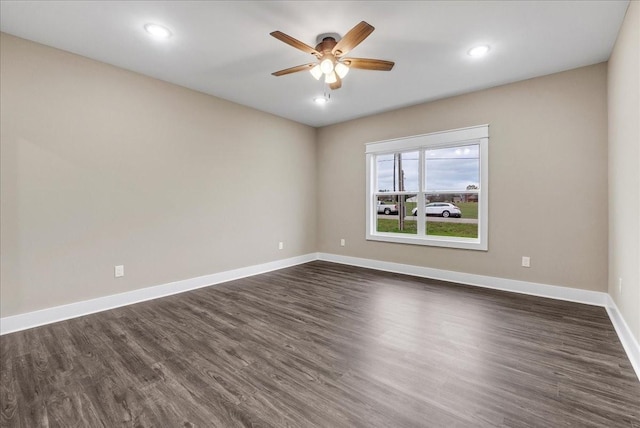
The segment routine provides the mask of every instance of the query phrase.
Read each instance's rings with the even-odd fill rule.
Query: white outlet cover
[[[116,278],[125,276],[124,275],[124,266],[122,265],[116,265],[114,269],[114,274]]]

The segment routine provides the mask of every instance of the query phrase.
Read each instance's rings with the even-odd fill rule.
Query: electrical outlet
[[[278,248],[279,250],[283,250],[284,246],[284,244],[281,240],[278,244]]]
[[[124,266],[122,265],[118,265],[114,267],[114,275],[116,278],[123,277],[124,275]]]
[[[340,240],[340,246],[343,247],[346,245],[346,242],[344,238],[343,238],[341,239]]]
[[[618,293],[621,294],[622,292],[622,279],[620,276],[618,279]]]
[[[523,256],[522,259],[522,267],[530,268],[530,257],[526,256]]]

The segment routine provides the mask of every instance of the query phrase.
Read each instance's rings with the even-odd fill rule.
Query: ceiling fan
[[[317,61],[285,69],[271,73],[275,76],[281,76],[305,70],[309,70],[313,77],[317,80],[324,76],[324,80],[332,90],[339,89],[342,84],[342,80],[346,75],[350,68],[383,71],[389,71],[394,67],[394,62],[376,59],[356,58],[345,58],[344,56],[369,36],[376,29],[366,22],[362,21],[350,30],[341,40],[338,35],[330,33],[318,36],[318,45],[314,48],[280,31],[275,31],[269,34],[281,41],[302,51],[314,55]]]

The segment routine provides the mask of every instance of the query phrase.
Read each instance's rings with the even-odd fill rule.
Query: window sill
[[[415,245],[430,246],[461,249],[483,251],[489,251],[486,242],[482,243],[480,239],[474,238],[439,237],[437,236],[422,237],[398,233],[385,233],[383,234],[367,234],[366,239],[372,241],[376,241],[397,243]]]

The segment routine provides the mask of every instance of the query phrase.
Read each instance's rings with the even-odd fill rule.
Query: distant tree
[[[478,186],[473,184],[471,184],[466,187],[467,190],[477,190],[478,188]]]

